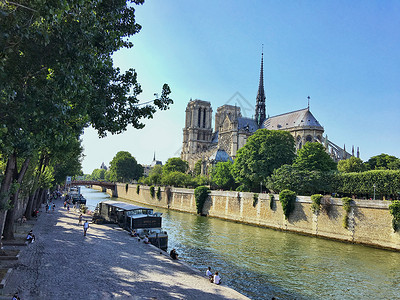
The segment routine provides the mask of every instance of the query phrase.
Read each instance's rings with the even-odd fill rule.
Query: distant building
[[[150,165],[142,165],[143,167],[143,176],[148,177],[151,170],[152,169],[157,165],[158,165],[162,166],[162,162],[158,160],[156,160],[155,154],[154,152],[153,160]]]
[[[103,169],[107,171],[108,169],[104,163],[103,161],[100,167],[100,169]]]
[[[270,117],[266,113],[263,73],[263,56],[262,54],[260,75],[258,91],[256,99],[255,118],[250,118],[242,117],[240,107],[229,105],[225,105],[218,107],[215,116],[215,126],[213,131],[212,124],[212,112],[211,103],[203,100],[191,100],[188,104],[186,110],[186,115],[185,126],[183,130],[183,142],[181,156],[183,160],[188,161],[190,169],[193,169],[196,162],[200,160],[203,162],[202,167],[202,173],[206,173],[207,166],[215,164],[220,161],[234,160],[238,150],[246,144],[248,138],[256,132],[256,130],[263,128],[271,130],[284,130],[290,132],[295,140],[296,150],[300,149],[306,142],[318,142],[324,145],[325,149],[335,161],[349,158],[354,155],[354,146],[351,154],[345,151],[345,146],[341,148],[335,144],[328,140],[327,136],[323,137],[324,129],[310,111],[310,107]],[[359,151],[357,148],[357,157],[359,157]]]

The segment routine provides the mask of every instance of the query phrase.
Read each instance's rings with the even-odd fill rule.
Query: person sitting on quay
[[[132,230],[131,233],[131,237],[138,237],[138,235],[135,230]]]
[[[218,272],[217,273],[216,271],[213,279],[213,283],[217,284],[218,286],[221,282],[221,279]]]
[[[28,236],[27,234],[27,238],[26,238],[29,243],[33,243],[35,240],[35,236],[32,231],[33,230],[29,231]]]
[[[206,272],[206,277],[207,275],[211,283],[213,283],[213,273],[211,271],[211,267],[208,267],[207,271]]]
[[[150,244],[150,242],[147,235],[145,235],[143,242],[146,244]]]
[[[175,249],[172,249],[170,253],[170,257],[174,260],[177,260],[178,258],[178,254]]]
[[[32,217],[35,217],[35,219],[38,215],[39,211],[37,210],[33,210],[32,213]]]

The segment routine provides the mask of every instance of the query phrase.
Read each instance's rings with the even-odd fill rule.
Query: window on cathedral
[[[201,111],[202,111],[200,107],[198,110],[198,127],[200,127],[201,121]]]
[[[311,142],[312,140],[312,138],[309,134],[306,138],[307,143],[308,142]]]
[[[204,108],[203,117],[203,128],[207,127],[206,126],[206,108]]]

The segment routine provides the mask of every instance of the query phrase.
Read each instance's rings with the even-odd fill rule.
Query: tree
[[[170,172],[179,172],[186,173],[186,172],[188,169],[188,163],[187,161],[183,161],[181,158],[175,157],[173,158],[169,158],[166,163],[163,167],[163,172],[164,174],[168,174]]]
[[[300,170],[290,165],[284,165],[274,171],[272,175],[267,180],[266,185],[268,189],[278,192],[287,189],[294,191],[300,195],[311,195],[317,193],[329,193],[335,191],[336,183],[338,180],[336,172],[326,172],[316,171]]]
[[[156,185],[161,183],[162,175],[162,166],[160,165],[156,165],[150,170],[149,174],[148,179],[149,177],[149,183],[153,184],[157,184]]]
[[[297,151],[297,156],[293,164],[294,167],[300,170],[316,171],[320,171],[324,172],[334,170],[337,168],[336,164],[326,151],[323,145],[319,143],[315,142],[316,143],[307,142],[301,149]]]
[[[260,182],[264,182],[268,176],[270,176],[274,170],[285,164],[291,164],[295,156],[295,147],[293,136],[288,132],[263,129],[259,129],[249,138],[247,142],[242,148],[238,150],[233,169],[236,182],[241,184],[241,189],[254,191],[259,190]]]
[[[193,173],[194,176],[198,176],[201,175],[202,164],[203,162],[202,160],[198,160],[195,164],[194,168]]]
[[[213,169],[211,175],[213,184],[215,184],[217,188],[223,189],[227,189],[227,190],[235,188],[235,180],[233,176],[233,163],[229,161],[225,162],[218,162]]]
[[[394,156],[382,153],[382,154],[375,156],[371,157],[366,163],[368,171],[369,170],[384,170],[388,169],[395,170],[399,170],[400,168],[400,159]]]
[[[99,180],[105,180],[105,178],[106,170],[102,169],[94,169],[91,175],[92,180],[98,181]]]
[[[140,178],[143,174],[143,168],[129,152],[125,151],[119,151],[110,163],[110,178],[112,181],[123,182],[129,182],[132,180],[136,180]]]
[[[337,167],[338,171],[347,173],[354,172],[362,172],[366,170],[366,166],[363,163],[361,159],[353,156],[348,159],[339,161]]]
[[[192,177],[188,174],[183,173],[178,171],[173,171],[163,175],[161,183],[164,185],[180,187],[185,187],[191,185],[192,181]]]
[[[0,152],[7,162],[0,189],[1,225],[10,195],[13,181],[24,175],[23,168],[16,172],[15,162],[22,157],[28,165],[33,152],[41,153],[38,174],[43,174],[50,162],[51,153],[46,148],[61,145],[71,136],[79,137],[85,127],[91,125],[97,130],[100,136],[105,136],[108,132],[119,133],[125,130],[129,124],[136,128],[144,128],[141,119],[152,117],[156,109],[166,110],[173,101],[169,98],[170,90],[167,85],[163,85],[161,97],[152,101],[152,104],[140,105],[137,97],[142,91],[135,72],[132,68],[123,73],[113,66],[113,53],[122,48],[129,48],[133,45],[127,38],[140,31],[141,26],[135,22],[134,7],[123,0],[97,2],[93,0],[81,1],[53,1],[37,0],[23,6],[14,2],[2,1],[0,5],[1,12],[0,25],[2,32],[0,36],[0,119],[2,125],[0,131]],[[134,0],[130,3],[142,4],[144,0]]]

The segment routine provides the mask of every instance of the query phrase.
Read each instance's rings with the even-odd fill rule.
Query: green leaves
[[[132,180],[137,180],[142,176],[143,172],[143,168],[129,152],[125,151],[119,151],[110,163],[110,180],[118,182],[129,182]]]
[[[298,169],[301,170],[316,171],[320,171],[324,172],[329,171],[336,170],[336,164],[325,150],[324,146],[319,143],[313,143],[307,142],[301,149],[297,151],[297,156],[294,162],[293,166]]]
[[[391,214],[393,217],[392,222],[392,226],[394,230],[394,232],[397,232],[400,227],[400,201],[398,200],[394,200],[389,206],[389,210]]]
[[[272,174],[274,170],[285,164],[291,164],[295,156],[294,140],[289,132],[281,131],[272,131],[264,129],[258,129],[255,134],[250,137],[244,147],[238,150],[237,156],[234,163],[234,174],[236,182],[242,185],[245,190],[259,190],[260,182],[264,181]]]
[[[292,191],[286,189],[286,190],[281,191],[279,195],[279,199],[281,203],[285,218],[287,220],[294,209],[295,207],[296,197],[296,193]]]
[[[208,197],[210,192],[208,187],[204,186],[198,186],[194,191],[195,198],[197,211],[198,214],[202,214],[204,204]]]
[[[180,158],[178,157],[172,157],[174,158],[169,158],[166,163],[163,167],[163,174],[167,174],[170,172],[180,172],[185,173],[188,169],[188,163]]]
[[[229,161],[225,162],[218,162],[214,168],[213,168],[211,176],[212,176],[212,181],[217,187],[217,188],[230,190],[228,189],[234,189],[235,185],[235,180],[233,176],[233,164]]]

